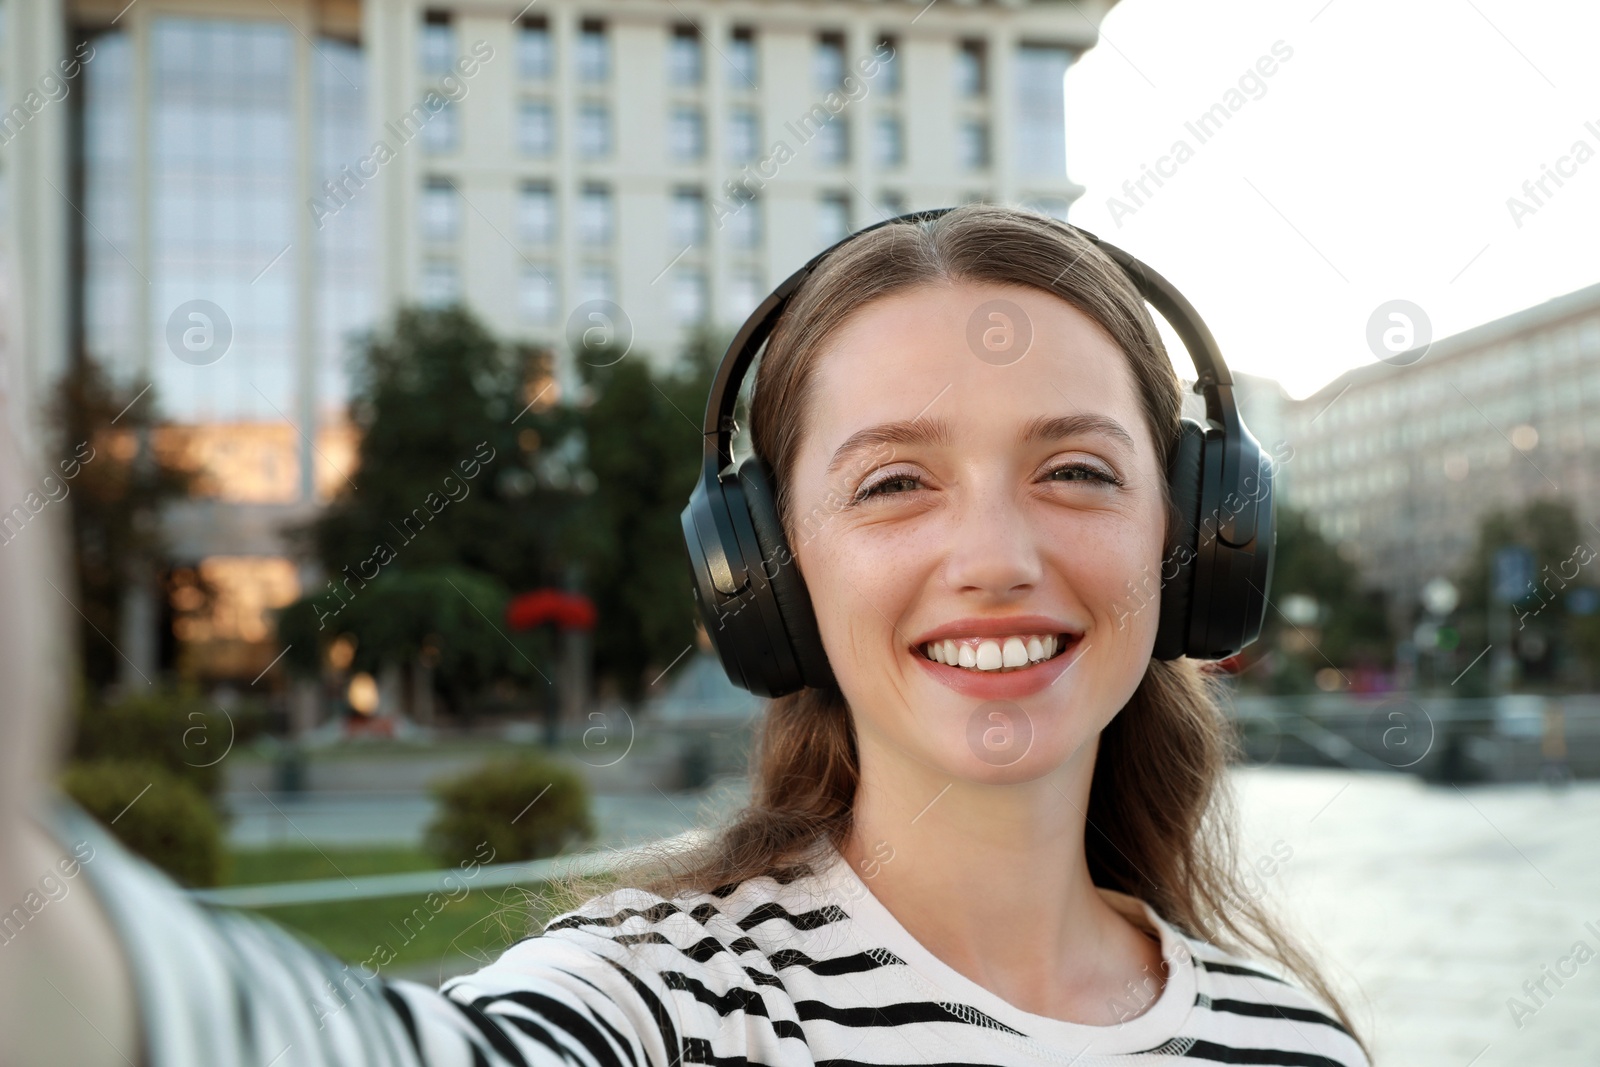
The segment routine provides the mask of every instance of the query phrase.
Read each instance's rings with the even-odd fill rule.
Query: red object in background
[[[506,607],[506,625],[515,630],[527,630],[546,623],[553,623],[562,629],[592,630],[597,622],[597,612],[591,600],[584,595],[551,588],[542,588],[514,597]]]
[[[1236,674],[1241,673],[1246,667],[1246,655],[1241,652],[1214,662],[1211,666],[1215,673]]]

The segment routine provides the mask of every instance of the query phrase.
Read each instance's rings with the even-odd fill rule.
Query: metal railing
[[[476,866],[470,873],[459,868],[362,876],[359,881],[345,877],[329,879],[207,889],[189,890],[191,898],[210,904],[246,908],[257,908],[439,893],[452,895],[464,888],[481,889],[531,885],[576,874],[587,876],[603,873],[619,862],[647,851],[681,853],[705,843],[707,831],[697,827],[673,837],[627,849],[606,849],[525,862]]]

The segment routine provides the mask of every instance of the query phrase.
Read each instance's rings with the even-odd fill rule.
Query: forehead
[[[1094,320],[1060,298],[1029,287],[977,282],[925,285],[873,301],[851,316],[822,350],[815,371],[809,447],[832,449],[848,436],[875,423],[925,416],[946,421],[963,437],[1002,433],[1013,438],[1017,428],[1040,416],[1087,414],[1111,417],[1129,432],[1140,451],[1153,451],[1129,361],[1119,347]]]

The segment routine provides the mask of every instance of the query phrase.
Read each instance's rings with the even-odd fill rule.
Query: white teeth
[[[1010,637],[1005,640],[1002,650],[1002,666],[1012,667],[1025,665],[1029,660],[1027,648],[1023,640],[1018,637]]]
[[[963,641],[948,639],[930,641],[922,648],[926,657],[935,662],[971,669],[997,671],[1021,669],[1054,656],[1062,643],[1056,634],[1044,635],[1019,635],[1001,638],[970,639]]]

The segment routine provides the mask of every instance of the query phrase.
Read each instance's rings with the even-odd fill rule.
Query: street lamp
[[[1434,684],[1440,679],[1439,663],[1442,654],[1455,648],[1453,642],[1447,649],[1440,640],[1440,627],[1459,604],[1460,596],[1458,588],[1446,577],[1433,577],[1421,588],[1421,600],[1428,617],[1419,623],[1412,638],[1418,648],[1427,647],[1430,651]]]

